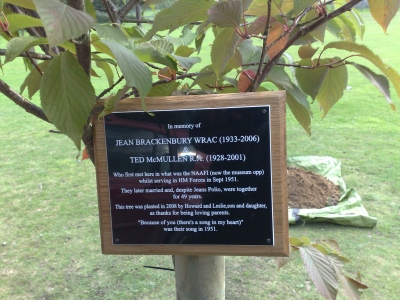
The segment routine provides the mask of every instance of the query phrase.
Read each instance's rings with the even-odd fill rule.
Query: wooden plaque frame
[[[225,255],[258,256],[289,256],[287,181],[286,150],[286,103],[284,90],[274,92],[225,94],[194,95],[146,98],[146,105],[148,110],[169,110],[207,108],[242,107],[264,105],[270,105],[270,120],[272,167],[273,210],[274,228],[274,245],[209,245],[175,244],[152,244],[118,245],[112,243],[112,232],[108,173],[105,136],[104,120],[98,118],[98,114],[94,115],[92,121],[94,132],[94,143],[98,197],[101,240],[103,254],[143,254],[158,255],[162,254],[175,255]],[[114,111],[119,112],[142,111],[140,99],[136,98],[132,99],[127,98],[119,102]],[[100,102],[97,106],[104,104]]]

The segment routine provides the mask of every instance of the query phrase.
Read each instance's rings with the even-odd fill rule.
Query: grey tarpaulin
[[[287,158],[288,167],[298,167],[322,175],[336,184],[340,186],[341,196],[338,205],[317,209],[289,209],[289,224],[316,222],[329,222],[348,226],[367,227],[375,227],[377,223],[377,219],[368,215],[368,213],[361,203],[361,198],[355,190],[351,188],[347,189],[345,184],[341,176],[341,161],[331,157],[307,156]]]

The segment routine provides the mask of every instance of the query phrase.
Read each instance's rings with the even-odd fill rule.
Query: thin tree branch
[[[124,79],[124,76],[121,76],[113,85],[106,89],[96,97],[96,101],[100,99],[108,93],[117,85]]]
[[[123,21],[126,23],[135,23],[139,24],[146,23],[151,24],[155,22],[153,20],[149,20],[137,19],[124,18]]]
[[[125,16],[141,1],[139,0],[129,0],[118,12],[120,19],[124,19]]]
[[[321,64],[311,66],[307,66],[295,64],[277,63],[276,62],[276,66],[281,66],[298,68],[307,69],[312,69],[326,67],[332,67],[330,68],[336,67],[335,64],[345,63],[346,63],[346,60],[352,57],[358,57],[362,55],[356,54],[352,54],[342,59],[326,64],[321,65]],[[248,63],[241,65],[242,67],[247,66],[255,66],[259,65],[259,62],[255,62],[251,63]],[[247,75],[247,73],[243,73],[248,76],[248,78],[252,80],[250,76]],[[264,65],[267,64],[265,61]],[[317,59],[320,60],[320,57]],[[341,66],[343,64],[339,65]]]
[[[135,6],[136,19],[141,20],[141,7],[139,3]],[[142,26],[139,22],[138,25],[140,27]]]
[[[2,80],[0,78],[0,92],[15,103],[16,104],[21,107],[27,112],[46,122],[51,123],[41,108],[37,106],[33,103],[16,92]]]
[[[256,73],[256,76],[254,81],[256,81],[261,74],[262,62],[263,64],[266,54],[267,40],[268,38],[270,26],[271,12],[271,0],[268,0],[267,5],[268,5],[267,16],[266,26],[265,26],[263,34],[263,42],[261,55],[259,68],[258,69]]]
[[[113,3],[112,1],[108,0],[102,0],[102,2],[104,5],[106,9],[106,11],[112,23],[114,23],[114,26],[118,26],[115,24],[121,24],[121,20],[119,16],[117,8]]]

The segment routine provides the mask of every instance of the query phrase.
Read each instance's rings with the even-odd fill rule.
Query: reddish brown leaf
[[[82,158],[81,159],[82,161],[86,159],[89,159],[89,156],[85,147],[82,152]]]
[[[238,88],[240,92],[245,92],[250,85],[251,85],[252,81],[250,78],[254,79],[256,75],[256,73],[252,70],[249,69],[242,72],[241,73],[239,77],[238,84]]]
[[[264,31],[266,26],[267,20],[267,16],[265,15],[259,17],[251,23],[248,27],[247,32],[249,35],[254,34],[262,34]],[[273,23],[277,20],[273,17],[271,17],[271,22],[269,23]]]
[[[162,80],[166,79],[173,80],[176,78],[176,72],[175,70],[171,70],[169,67],[165,67],[161,69],[160,69],[158,73],[158,77],[161,81]]]
[[[275,56],[284,48],[287,43],[289,36],[288,34],[287,34],[281,38],[280,38],[285,32],[283,25],[279,23],[274,23],[271,28],[268,35],[267,44],[268,46],[272,44],[273,43],[272,48],[271,46],[267,52],[269,59],[271,59]]]

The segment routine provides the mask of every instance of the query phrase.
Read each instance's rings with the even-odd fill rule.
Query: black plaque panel
[[[154,116],[141,112],[113,113],[105,117],[105,128],[113,240],[113,244],[200,244],[223,245],[274,245],[270,126],[270,106],[253,107],[162,111],[153,111]]]

